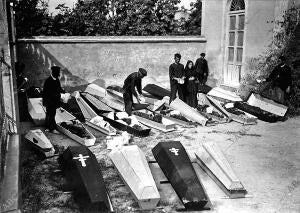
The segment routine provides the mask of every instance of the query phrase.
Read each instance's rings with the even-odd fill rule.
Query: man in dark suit
[[[204,85],[206,83],[208,76],[209,72],[208,74],[208,64],[206,59],[205,58],[205,53],[201,53],[200,56],[201,57],[197,59],[195,63],[195,69],[198,76],[197,76],[199,81],[201,85]]]
[[[178,53],[177,52],[174,56],[174,58],[175,62],[170,65],[169,68],[170,86],[171,91],[170,98],[170,104],[176,97],[177,92],[180,99],[184,101],[184,77],[185,79],[184,72],[184,65],[180,63],[181,57],[182,56]]]
[[[43,93],[43,104],[46,108],[46,127],[48,131],[54,133],[58,134],[59,133],[56,129],[56,120],[55,122],[56,109],[60,107],[62,103],[61,102],[61,93],[65,93],[61,86],[60,81],[60,67],[56,66],[52,66],[51,69],[51,74],[46,80],[44,84]]]
[[[131,74],[125,79],[123,89],[124,90],[123,97],[125,105],[125,110],[130,117],[132,113],[133,99],[133,95],[135,96],[139,104],[140,102],[140,97],[142,94],[142,77],[143,79],[146,75],[147,77],[147,72],[145,69],[141,68],[139,68],[139,71]],[[135,88],[137,89],[138,93],[136,92]]]

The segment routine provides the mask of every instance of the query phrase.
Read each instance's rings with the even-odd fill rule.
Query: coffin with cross
[[[134,198],[138,203],[141,209],[154,209],[159,201],[160,199],[160,195],[158,191],[154,180],[147,161],[145,156],[141,149],[136,145],[130,146],[124,146],[111,152],[109,156],[124,182],[130,190]]]
[[[214,142],[205,142],[200,148],[195,151],[195,155],[197,162],[200,166],[217,184],[230,198],[236,198],[245,197],[247,192],[241,182],[237,177],[229,163],[220,149]]]
[[[74,197],[78,204],[83,206],[85,211],[91,212],[97,211],[112,212],[113,210],[111,202],[106,188],[104,182],[101,170],[99,165],[95,156],[87,147],[83,146],[70,146],[59,156],[58,160],[62,170],[70,186],[74,193]]]
[[[25,135],[25,139],[27,139],[34,148],[39,151],[47,157],[50,157],[54,155],[55,154],[55,150],[53,146],[49,140],[42,131],[43,130],[37,129],[33,130],[31,130]]]
[[[207,205],[209,201],[207,194],[201,182],[198,178],[187,153],[182,144],[178,141],[173,141],[169,142],[161,142],[156,145],[152,150],[154,157],[165,175],[170,182],[176,193],[184,205],[186,210],[200,210],[207,209]]]

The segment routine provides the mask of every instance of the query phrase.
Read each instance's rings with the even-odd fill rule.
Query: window
[[[245,5],[244,0],[233,0],[230,7],[230,11],[234,11],[245,10]]]

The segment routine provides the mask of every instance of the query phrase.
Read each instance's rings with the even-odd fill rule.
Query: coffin
[[[272,100],[265,98],[262,97],[258,94],[256,94],[252,93],[249,98],[247,102],[249,105],[261,108],[263,110],[274,114],[280,116],[285,116],[286,113],[288,109],[288,107],[284,105],[277,103]]]
[[[204,126],[207,124],[208,119],[201,115],[201,114],[178,98],[177,98],[171,102],[170,107],[178,111],[184,116],[190,120],[198,123]]]
[[[75,97],[73,95],[68,101],[67,103],[62,105],[63,110],[64,109],[71,114],[77,119],[82,122],[85,122],[85,117],[82,112]]]
[[[239,179],[238,179],[229,163],[222,152],[217,145],[213,142],[205,142],[197,151],[196,149],[195,154],[197,162],[200,166],[217,184],[230,198],[236,198],[245,197],[247,192]]]
[[[103,112],[112,112],[115,110],[111,108],[99,99],[101,99],[102,98],[89,94],[90,93],[86,93],[82,92],[84,93],[80,93],[81,97],[85,100],[94,111],[102,113]]]
[[[107,94],[107,93],[106,89],[95,84],[89,84],[85,90],[86,94],[87,93],[101,97],[105,97]]]
[[[81,146],[70,146],[64,152],[58,159],[60,165],[69,184],[74,191],[75,200],[79,202],[84,208],[86,210],[90,212],[93,211],[100,211],[111,212],[113,211],[110,199],[106,188],[104,182],[101,170],[99,165],[95,156],[87,147]]]
[[[156,97],[160,99],[164,98],[166,96],[170,96],[170,91],[157,85],[153,84],[147,84],[143,89],[143,90]]]
[[[46,116],[45,112],[45,108],[43,106],[42,102],[42,98],[29,98],[28,101],[28,111],[34,123],[39,126],[44,125],[45,121],[45,116]]]
[[[242,101],[242,99],[237,95],[233,92],[225,90],[219,87],[216,87],[212,89],[207,93],[207,95],[219,98],[226,100],[235,102],[236,101]]]
[[[136,201],[137,201],[141,209],[154,209],[158,203],[160,199],[160,195],[158,191],[154,180],[144,153],[135,145],[130,146],[125,146],[110,153],[109,156],[123,181],[127,185]]]
[[[60,122],[61,123],[57,123],[57,129],[63,133],[77,142],[83,145],[87,146],[91,146],[95,144],[96,139],[94,135],[86,129],[80,121],[75,119],[75,120]]]
[[[103,116],[104,120],[110,123],[112,126],[113,127],[122,131],[125,131],[136,136],[143,137],[149,136],[151,129],[138,122],[135,116],[131,116],[130,120],[131,119],[133,119],[133,121],[130,125],[125,122],[121,119],[117,118],[117,113],[112,112],[110,113],[104,113]],[[124,112],[123,112],[121,113],[126,113]]]
[[[272,122],[283,121],[284,119],[284,117],[276,115],[272,113],[265,111],[258,107],[252,106],[245,102],[235,102],[234,104],[234,108],[235,107],[256,117],[260,120],[267,122],[274,123]]]
[[[142,110],[144,111],[137,111],[133,112],[133,113],[139,122],[143,124],[152,128],[154,128],[164,132],[168,132],[176,130],[176,126],[174,122],[167,118],[159,114],[153,114],[148,112],[148,111]]]
[[[157,162],[174,189],[180,199],[187,210],[203,210],[208,202],[208,197],[206,192],[197,176],[190,160],[186,151],[180,142],[176,141],[170,142],[161,142],[156,145],[152,150],[154,156]]]
[[[211,97],[207,96],[208,99],[212,105],[214,107],[219,111],[226,116],[231,120],[233,120],[239,123],[246,124],[244,125],[249,125],[256,124],[257,123],[255,118],[251,118],[246,115],[239,115],[228,112],[218,101]],[[237,103],[236,101],[235,103]]]
[[[49,140],[42,131],[43,130],[37,129],[33,130],[31,130],[25,135],[25,139],[27,139],[34,148],[39,151],[47,157],[49,157],[54,156],[55,152],[55,150],[53,146]]]
[[[194,126],[192,122],[185,121],[172,117],[168,115],[162,115],[163,117],[171,121],[177,125],[184,127],[192,127]]]

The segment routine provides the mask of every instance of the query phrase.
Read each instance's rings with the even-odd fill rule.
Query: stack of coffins
[[[122,131],[125,131],[136,136],[145,137],[149,135],[151,130],[151,129],[145,126],[139,122],[138,121],[134,115],[130,116],[125,112],[118,112],[116,113],[112,112],[110,113],[104,113],[103,116],[104,120],[110,123],[113,127]]]
[[[84,211],[91,212],[101,211],[102,212],[113,212],[112,205],[107,191],[104,182],[101,170],[99,165],[95,156],[87,147],[81,146],[74,147],[70,147],[60,156],[58,160],[63,172],[67,179],[71,187],[74,191],[74,197],[78,204],[82,207]]]
[[[42,131],[43,130],[37,129],[33,130],[31,130],[25,135],[25,139],[37,150],[43,154],[47,157],[49,157],[54,156],[55,152],[55,150],[53,146],[49,140]]]
[[[157,85],[153,84],[147,84],[143,89],[143,90],[156,97],[160,99],[164,98],[166,96],[170,96],[170,91]]]
[[[152,150],[154,157],[165,175],[170,182],[175,191],[187,210],[201,210],[206,209],[209,200],[206,192],[197,176],[193,166],[190,160],[186,151],[180,142],[176,141],[170,142],[161,142],[156,145]]]
[[[217,184],[230,198],[241,198],[246,196],[247,192],[241,182],[236,176],[229,163],[222,152],[217,145],[213,142],[205,142],[197,151],[196,149],[195,154],[197,162],[200,166]]]
[[[140,123],[142,123],[147,126],[157,129],[161,131],[166,132],[174,131],[176,128],[175,123],[169,119],[165,117],[164,117],[160,114],[154,114],[146,110],[142,110],[140,111],[135,111],[134,114],[137,119]]]
[[[208,119],[203,116],[198,112],[182,101],[178,98],[177,98],[171,102],[170,107],[178,111],[183,115],[190,120],[200,124],[203,126],[207,125],[208,121]]]
[[[110,153],[109,155],[115,167],[118,171],[125,184],[127,185],[136,201],[137,201],[141,209],[145,210],[148,209],[154,209],[159,201],[160,200],[160,196],[158,191],[154,180],[149,167],[148,163],[144,154],[135,144],[131,146],[125,146],[115,150]]]

